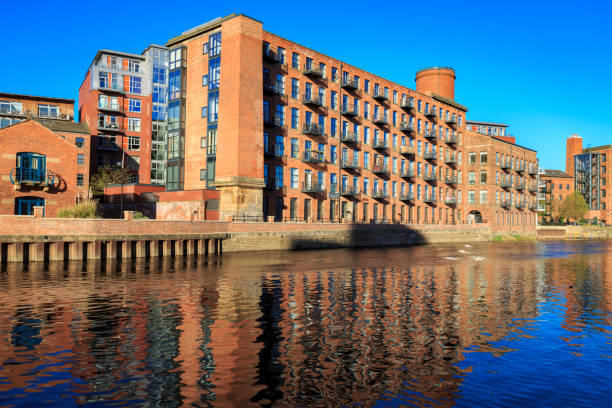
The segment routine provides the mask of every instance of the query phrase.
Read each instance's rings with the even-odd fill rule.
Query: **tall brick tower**
[[[456,78],[454,69],[446,67],[432,67],[419,70],[416,74],[415,83],[416,81],[416,91],[427,95],[431,95],[433,94],[454,100],[454,88],[455,78]]]
[[[582,139],[578,134],[573,134],[566,140],[566,173],[571,176],[574,176],[574,155],[582,153]]]

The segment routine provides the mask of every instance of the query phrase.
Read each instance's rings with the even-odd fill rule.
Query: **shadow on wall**
[[[302,231],[298,237],[292,238],[291,249],[297,250],[325,248],[344,248],[373,247],[383,247],[404,246],[426,244],[428,239],[420,232],[403,224],[345,224],[346,228],[342,230],[332,229],[326,229],[325,224],[321,224],[321,230],[309,233]]]

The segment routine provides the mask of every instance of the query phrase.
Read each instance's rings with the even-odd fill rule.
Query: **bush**
[[[142,214],[142,212],[138,211],[137,210],[134,214],[134,219],[137,220],[142,220],[149,219],[148,217]]]
[[[61,208],[58,212],[58,217],[63,218],[98,218],[100,217],[98,209],[98,202],[94,200],[86,200],[76,204],[72,207]]]

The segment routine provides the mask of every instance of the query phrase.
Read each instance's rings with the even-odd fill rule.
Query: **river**
[[[610,406],[612,359],[612,241],[564,241],[427,245],[404,248],[225,254],[221,257],[140,259],[127,261],[12,264],[0,265],[0,406],[33,407],[204,406],[227,407],[271,406],[290,407],[423,407]]]

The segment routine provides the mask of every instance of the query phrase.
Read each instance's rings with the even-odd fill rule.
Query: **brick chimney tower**
[[[566,168],[565,172],[569,175],[573,177],[574,175],[574,155],[582,153],[582,138],[576,134],[572,134],[566,141]]]
[[[449,99],[454,100],[455,72],[453,68],[445,67],[432,67],[419,70],[416,74],[415,83],[416,81],[416,91],[423,94],[430,95],[435,94]]]

